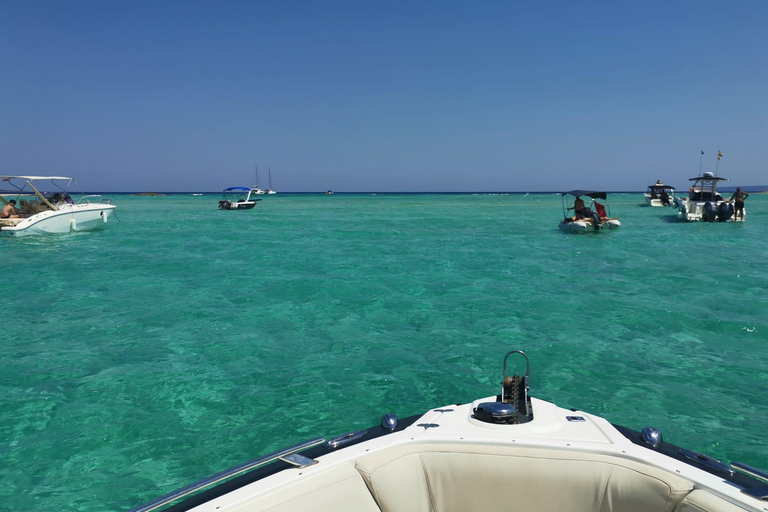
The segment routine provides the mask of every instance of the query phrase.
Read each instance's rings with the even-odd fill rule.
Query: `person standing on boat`
[[[738,186],[731,199],[735,201],[735,218],[739,218],[739,212],[741,212],[741,217],[743,221],[744,218],[744,200],[750,195],[742,191]]]
[[[571,220],[577,220],[585,217],[586,212],[585,211],[585,204],[583,200],[579,197],[577,197],[572,208],[568,208],[574,210],[575,215]]]
[[[17,218],[19,217],[18,213],[15,208],[16,202],[15,200],[10,200],[0,211],[0,218]]]

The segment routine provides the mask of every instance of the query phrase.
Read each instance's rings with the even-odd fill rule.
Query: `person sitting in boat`
[[[18,218],[19,215],[15,208],[16,202],[15,200],[10,200],[0,211],[0,218]]]
[[[671,204],[671,200],[669,195],[665,189],[662,189],[660,196],[660,199],[662,203],[667,205]]]
[[[585,204],[581,197],[577,197],[574,203],[574,207],[568,208],[570,210],[574,210],[574,217],[570,220],[577,220],[582,219],[587,217]]]

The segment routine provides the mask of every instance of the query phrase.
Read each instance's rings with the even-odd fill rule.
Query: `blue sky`
[[[587,6],[572,2],[348,2],[16,1],[0,0],[0,134],[1,174],[66,174],[75,176],[84,189],[108,191],[213,191],[236,185],[252,185],[254,164],[258,163],[263,187],[269,165],[277,191],[536,191],[573,189],[639,190],[658,179],[682,188],[698,172],[700,150],[705,150],[704,170],[714,170],[716,151],[723,151],[719,173],[740,185],[768,184],[768,1],[595,2]]]

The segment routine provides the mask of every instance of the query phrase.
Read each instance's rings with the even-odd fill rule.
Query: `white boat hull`
[[[21,219],[0,219],[3,224],[15,223],[15,225],[3,225],[0,229],[0,235],[13,237],[46,234],[58,234],[79,231],[88,231],[100,229],[106,226],[113,211],[116,207],[110,204],[76,204],[62,206],[56,211],[46,211]]]
[[[663,203],[661,199],[657,198],[652,198],[650,194],[644,194],[646,204],[649,206],[656,207],[672,206],[674,198],[670,198],[670,203],[668,204]]]
[[[571,221],[565,219],[560,222],[559,227],[563,231],[579,233],[594,232],[599,232],[605,230],[615,230],[621,227],[619,219],[607,219],[600,222],[596,230],[591,219],[586,219]]]
[[[678,210],[677,216],[680,220],[688,222],[743,222],[746,217],[746,209],[743,210],[743,215],[736,218],[735,213],[727,218],[716,214],[723,204],[730,204],[725,201],[693,201],[689,199],[676,198],[675,206]],[[714,212],[708,215],[706,204],[711,204]]]
[[[245,201],[231,202],[220,202],[219,209],[226,210],[247,210],[255,208],[256,202],[254,201]]]

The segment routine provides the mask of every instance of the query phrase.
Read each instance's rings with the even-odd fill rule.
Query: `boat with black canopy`
[[[611,217],[607,199],[607,193],[598,191],[580,190],[572,190],[561,194],[563,217],[558,226],[561,230],[580,233],[591,232],[598,232],[602,230],[614,230],[619,228],[621,224],[618,217]],[[586,202],[583,198],[588,198]],[[573,214],[569,215],[570,210]]]
[[[648,186],[647,190],[644,194],[645,201],[648,206],[658,207],[671,206],[674,204],[675,194],[675,187],[663,184],[659,179],[655,184]]]
[[[726,178],[716,176],[711,172],[705,172],[701,175],[688,180],[694,182],[689,190],[688,196],[684,198],[679,196],[675,200],[674,204],[678,211],[677,215],[679,219],[690,222],[716,222],[745,221],[746,212],[739,218],[734,217],[734,206],[729,199],[724,199],[718,191],[719,182],[730,181]]]

